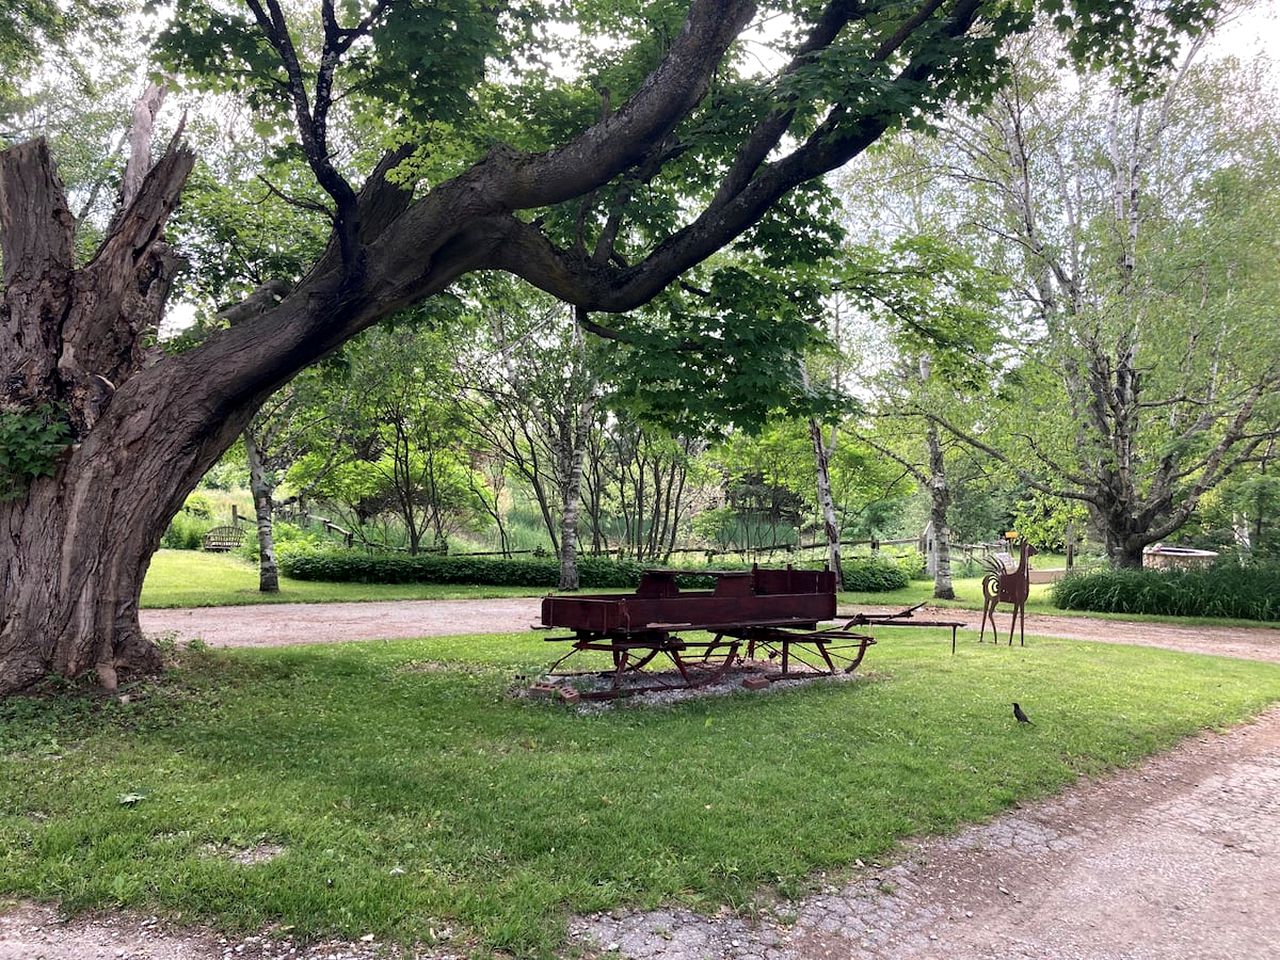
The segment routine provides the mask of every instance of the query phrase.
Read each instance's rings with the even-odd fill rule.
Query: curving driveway
[[[469,600],[433,600],[308,604],[276,604],[141,611],[142,627],[149,633],[175,632],[185,637],[200,637],[212,646],[264,646],[525,631],[539,620],[540,597]],[[1264,627],[1177,626],[1151,622],[1117,621],[1083,617],[1028,614],[1026,621],[1027,634],[1096,641],[1156,646],[1183,651],[1280,662],[1280,629]],[[976,633],[980,615],[977,611],[926,608],[919,616],[965,621]],[[1007,631],[1009,614],[999,613],[997,622]],[[976,639],[965,631],[960,637],[970,642]]]

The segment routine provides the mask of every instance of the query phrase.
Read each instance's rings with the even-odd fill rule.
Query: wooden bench
[[[203,537],[203,550],[213,552],[226,552],[239,548],[243,542],[244,532],[241,527],[228,525],[215,527],[209,530]]]

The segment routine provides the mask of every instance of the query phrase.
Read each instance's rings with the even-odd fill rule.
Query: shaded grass
[[[123,904],[246,931],[277,922],[304,934],[427,939],[447,926],[489,950],[547,957],[561,946],[568,912],[673,901],[742,907],[763,884],[798,895],[814,871],[884,856],[903,835],[948,830],[1061,787],[1077,776],[1133,762],[1198,729],[1235,723],[1280,698],[1280,667],[1133,647],[1040,640],[1025,648],[966,645],[952,658],[941,631],[894,631],[867,656],[873,680],[800,686],[762,696],[745,693],[664,708],[625,707],[583,717],[554,702],[513,700],[505,694],[515,675],[547,662],[550,646],[531,634],[190,654],[170,680],[128,704],[70,696],[0,701],[0,893],[55,898],[71,909]],[[260,842],[281,844],[286,853],[266,864],[242,866],[208,854],[209,845],[244,847]],[[1008,714],[1014,698],[1028,709],[1037,726],[1019,729]],[[146,796],[131,807],[118,801],[129,793]]]

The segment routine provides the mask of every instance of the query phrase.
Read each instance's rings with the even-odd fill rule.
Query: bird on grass
[[[1019,724],[1026,724],[1033,725],[1021,707],[1019,703],[1015,702],[1013,704],[1013,715]]]

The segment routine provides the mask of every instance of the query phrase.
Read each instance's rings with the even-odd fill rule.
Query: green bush
[[[1280,565],[1240,566],[1234,563],[1220,563],[1208,569],[1175,571],[1149,570],[1111,570],[1071,575],[1055,584],[1051,592],[1052,601],[1058,608],[1117,613],[1221,617],[1267,621],[1280,620]]]
[[[344,550],[289,552],[281,556],[281,571],[293,579],[335,582],[475,584],[508,586],[555,587],[559,581],[559,563],[553,557],[530,557],[514,559],[437,555],[368,554]],[[579,561],[580,582],[583,587],[606,588],[625,588],[637,585],[644,565],[630,561],[618,561],[594,557],[581,557]]]
[[[914,548],[907,548],[893,558],[893,562],[905,573],[909,580],[925,580],[932,579],[927,572],[927,565],[925,556]]]
[[[286,521],[275,520],[272,525],[272,532],[278,562],[284,553],[307,553],[332,547],[334,541],[327,538],[315,530],[302,527]],[[241,546],[236,550],[236,554],[249,561],[256,563],[260,560],[260,547],[257,532],[256,523],[245,525],[245,535]]]
[[[893,562],[881,559],[870,559],[853,558],[842,561],[843,579],[843,589],[847,591],[870,592],[885,592],[906,588],[909,581],[907,572]]]
[[[162,537],[160,546],[164,548],[184,550],[198,550],[202,548],[204,535],[216,524],[211,520],[195,516],[185,511],[180,511],[174,517]]]
[[[281,572],[294,579],[332,582],[469,584],[555,588],[559,581],[559,562],[553,557],[526,557],[507,559],[496,557],[470,557],[462,555],[440,555],[368,554],[351,550],[281,551],[279,557]],[[636,587],[648,563],[583,555],[578,561],[581,587],[630,589]],[[907,585],[906,575],[892,563],[874,560],[849,560],[845,566],[845,590],[878,591],[898,589]],[[683,589],[709,589],[715,585],[715,577],[692,568],[676,580]],[[728,565],[717,563],[715,569],[728,569]]]
[[[53,475],[55,461],[71,442],[71,431],[62,408],[52,404],[43,404],[31,410],[0,410],[0,500],[17,499],[34,478]]]
[[[186,499],[182,508],[182,512],[199,519],[206,520],[212,520],[214,516],[214,506],[209,497],[199,492],[193,492]]]

